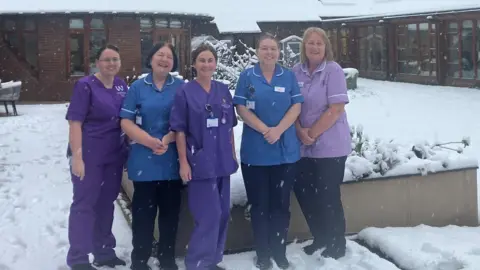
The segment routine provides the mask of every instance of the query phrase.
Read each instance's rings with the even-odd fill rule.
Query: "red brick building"
[[[296,34],[315,22],[319,26],[320,18],[317,13],[318,0],[299,0],[296,6],[287,10],[275,0],[265,0],[260,4],[255,0],[245,0],[234,8],[224,0],[180,0],[172,2],[141,0],[135,3],[125,0],[115,1],[115,5],[105,0],[83,0],[79,2],[47,2],[28,0],[16,0],[0,7],[0,81],[20,80],[23,82],[20,100],[33,101],[60,101],[69,100],[73,83],[80,77],[95,72],[95,61],[94,56],[98,48],[109,42],[120,47],[122,62],[121,76],[133,76],[147,71],[143,59],[154,42],[168,40],[176,45],[180,59],[180,74],[189,79],[191,38],[205,34],[219,36],[241,38],[252,46],[260,31],[277,32],[287,36],[290,25]]]

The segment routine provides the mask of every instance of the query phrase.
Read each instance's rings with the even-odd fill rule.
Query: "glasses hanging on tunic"
[[[205,107],[206,110],[209,114],[210,118],[214,118],[213,110],[211,105],[210,104],[206,104]]]

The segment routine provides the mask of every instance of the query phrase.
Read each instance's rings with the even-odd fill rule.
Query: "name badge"
[[[247,100],[246,103],[247,110],[248,109],[255,110],[255,101],[251,101]]]
[[[207,128],[216,127],[218,127],[218,118],[208,118],[207,121]]]
[[[298,82],[298,85],[301,89],[304,85],[304,82]]]
[[[136,121],[135,121],[137,125],[142,125],[142,116],[140,115],[136,115]]]
[[[285,87],[281,87],[275,86],[274,90],[276,91],[274,92],[280,92],[281,93],[285,92]]]

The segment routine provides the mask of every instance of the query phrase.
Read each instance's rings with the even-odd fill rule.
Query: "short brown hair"
[[[209,44],[205,43],[203,43],[197,47],[192,53],[192,63],[195,63],[200,53],[204,52],[205,51],[210,51],[213,55],[215,59],[216,62],[218,62],[218,58],[216,50]]]
[[[311,34],[315,33],[319,34],[322,38],[325,44],[325,54],[324,59],[328,61],[334,61],[333,51],[331,43],[326,33],[322,28],[314,27],[310,27],[304,31],[303,38],[301,45],[300,52],[300,61],[302,64],[307,62],[309,60],[306,56],[305,47],[306,41]]]
[[[276,37],[272,34],[268,33],[262,33],[259,38],[257,42],[256,47],[258,49],[260,45],[260,44],[263,40],[270,39],[274,41],[277,45],[277,46],[280,50],[280,44]]]

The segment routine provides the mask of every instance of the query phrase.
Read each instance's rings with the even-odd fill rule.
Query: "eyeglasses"
[[[121,61],[120,58],[104,58],[106,59],[101,59],[98,61],[109,63],[117,63]]]
[[[211,105],[210,104],[206,104],[205,107],[206,110],[209,114],[212,119],[214,115],[213,114],[213,110]]]

